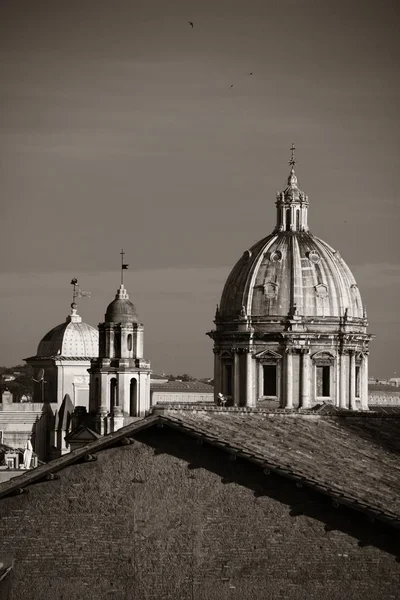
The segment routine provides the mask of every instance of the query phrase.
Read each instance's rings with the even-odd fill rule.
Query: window
[[[300,227],[300,215],[299,210],[296,210],[296,230],[299,231]]]
[[[232,365],[230,364],[225,364],[224,367],[224,393],[228,396],[232,396]]]
[[[288,208],[286,210],[286,231],[290,231],[291,227],[291,210],[292,209]]]
[[[132,378],[130,384],[130,416],[138,416],[138,408],[137,387],[137,380],[134,378]]]
[[[111,408],[117,405],[117,379],[113,377],[110,381],[110,404]]]
[[[277,387],[276,383],[277,375],[277,369],[276,365],[263,365],[263,396],[277,396]]]
[[[360,366],[356,366],[355,373],[355,385],[356,387],[355,391],[355,395],[358,399],[360,396]]]
[[[132,351],[132,334],[128,334],[127,339],[127,347],[128,351]]]
[[[330,397],[330,366],[316,366],[316,393],[317,397]]]

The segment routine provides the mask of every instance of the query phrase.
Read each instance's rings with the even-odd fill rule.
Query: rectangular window
[[[228,396],[232,396],[232,365],[227,363],[224,367],[225,371],[225,378],[224,393]]]
[[[360,396],[360,366],[356,366],[355,373],[355,383],[356,387],[355,391],[355,395],[358,399]]]
[[[317,397],[330,397],[330,366],[316,366],[316,393]]]
[[[277,375],[277,369],[276,365],[263,365],[263,396],[277,396],[277,387],[276,383]]]

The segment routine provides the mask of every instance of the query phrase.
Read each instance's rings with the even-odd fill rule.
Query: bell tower
[[[144,326],[139,321],[135,306],[130,300],[123,282],[123,274],[128,265],[123,262],[124,253],[122,250],[121,283],[114,299],[107,308],[104,322],[99,324],[99,357],[91,361],[90,376],[90,412],[95,418],[97,432],[104,435],[117,430],[130,422],[133,417],[141,417],[146,415],[150,407],[150,362],[143,357],[143,342]]]

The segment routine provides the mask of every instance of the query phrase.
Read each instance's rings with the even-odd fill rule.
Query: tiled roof
[[[0,485],[0,498],[11,493],[16,493],[35,481],[40,480],[92,454],[121,443],[142,429],[158,424],[175,428],[238,456],[256,463],[268,470],[312,488],[330,497],[337,503],[349,506],[379,520],[385,521],[400,529],[400,467],[397,459],[400,449],[400,419],[395,415],[368,414],[357,416],[332,416],[287,414],[280,412],[265,414],[223,409],[217,411],[203,410],[199,406],[198,410],[169,410],[162,415],[146,417],[47,464]]]

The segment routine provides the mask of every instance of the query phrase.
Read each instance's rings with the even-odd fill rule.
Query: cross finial
[[[293,142],[290,149],[291,151],[291,160],[289,162],[289,166],[290,164],[293,168],[296,163],[295,156],[295,151],[296,149]]]
[[[124,257],[125,253],[123,249],[122,249],[120,253],[121,257],[121,285],[123,285],[123,274],[124,270],[128,269],[129,265],[124,263]]]

